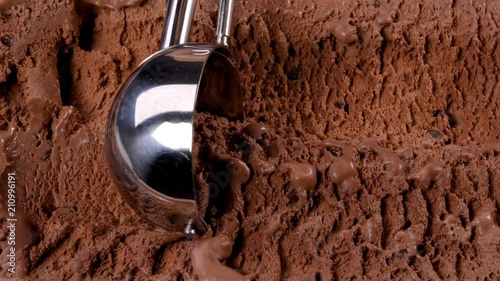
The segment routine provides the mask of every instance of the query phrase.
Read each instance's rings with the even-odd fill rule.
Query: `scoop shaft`
[[[191,24],[193,17],[196,4],[196,0],[169,0],[168,2],[166,20],[163,34],[160,45],[160,49],[165,49],[174,45],[183,44],[188,42],[190,31]]]
[[[234,0],[221,0],[220,2],[218,18],[217,33],[217,43],[225,46],[229,46],[229,40],[230,34]]]

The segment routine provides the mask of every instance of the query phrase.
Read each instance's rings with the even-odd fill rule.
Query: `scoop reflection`
[[[166,147],[177,150],[187,150],[191,154],[191,146],[190,144],[192,140],[192,125],[189,123],[175,123],[165,122],[158,127],[152,134],[153,138]]]
[[[188,112],[192,110],[193,104],[190,102],[195,99],[195,97],[183,98],[188,95],[196,94],[196,85],[184,85],[164,85],[152,88],[144,92],[137,98],[135,115],[136,127],[147,119],[165,111],[174,112]],[[165,95],[166,91],[170,94]]]

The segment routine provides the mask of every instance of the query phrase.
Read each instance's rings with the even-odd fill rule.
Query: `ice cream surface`
[[[405,280],[500,280],[500,87],[498,82],[500,70],[500,4],[494,1],[336,1],[235,1],[232,47],[244,93],[245,119],[235,121],[201,112],[196,118],[195,146],[199,159],[194,171],[201,193],[200,203],[210,230],[204,237],[188,240],[178,234],[157,231],[142,221],[124,201],[110,176],[103,146],[106,118],[117,91],[137,65],[158,49],[164,21],[164,1],[0,1],[0,220],[3,228],[0,234],[0,277],[33,280]],[[218,0],[199,0],[190,38],[196,42],[214,42]],[[9,209],[9,190],[15,190],[15,213]],[[15,256],[15,272],[9,271],[12,252]],[[8,242],[14,232],[15,250]]]

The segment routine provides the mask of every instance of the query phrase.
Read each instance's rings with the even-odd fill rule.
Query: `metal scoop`
[[[123,196],[133,209],[146,220],[160,229],[177,232],[182,232],[189,237],[206,232],[206,225],[198,208],[198,190],[194,184],[192,147],[193,143],[193,122],[195,111],[206,111],[233,119],[243,117],[242,97],[237,70],[229,56],[228,43],[232,14],[233,0],[220,0],[216,43],[187,43],[191,23],[195,8],[196,0],[169,0],[168,4],[166,22],[160,50],[143,61],[123,85],[112,106],[107,125],[106,140],[106,152],[112,173]]]

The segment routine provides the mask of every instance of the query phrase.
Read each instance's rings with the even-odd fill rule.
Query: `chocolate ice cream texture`
[[[500,199],[499,88],[495,85],[499,71],[498,26],[499,6],[495,2],[361,1],[352,4],[339,1],[296,2],[275,4],[262,1],[236,3],[233,53],[242,78],[246,119],[234,121],[202,113],[196,122],[199,162],[195,171],[207,198],[227,161],[242,167],[242,173],[229,173],[230,184],[219,190],[219,195],[203,202],[205,217],[210,229],[205,238],[186,240],[175,234],[153,230],[125,204],[112,181],[102,152],[105,120],[117,90],[137,64],[154,51],[160,38],[164,17],[159,11],[164,3],[144,0],[135,7],[120,9],[81,9],[72,2],[28,1],[4,10],[0,17],[0,103],[2,191],[2,278],[23,277],[28,280],[63,279],[121,280],[135,278],[139,280],[219,280],[236,273],[234,279],[276,280],[395,279],[499,279],[498,212]],[[17,207],[17,273],[13,275],[7,272],[6,174],[16,173]],[[200,1],[193,27],[192,41],[204,42],[213,36],[216,1]]]

